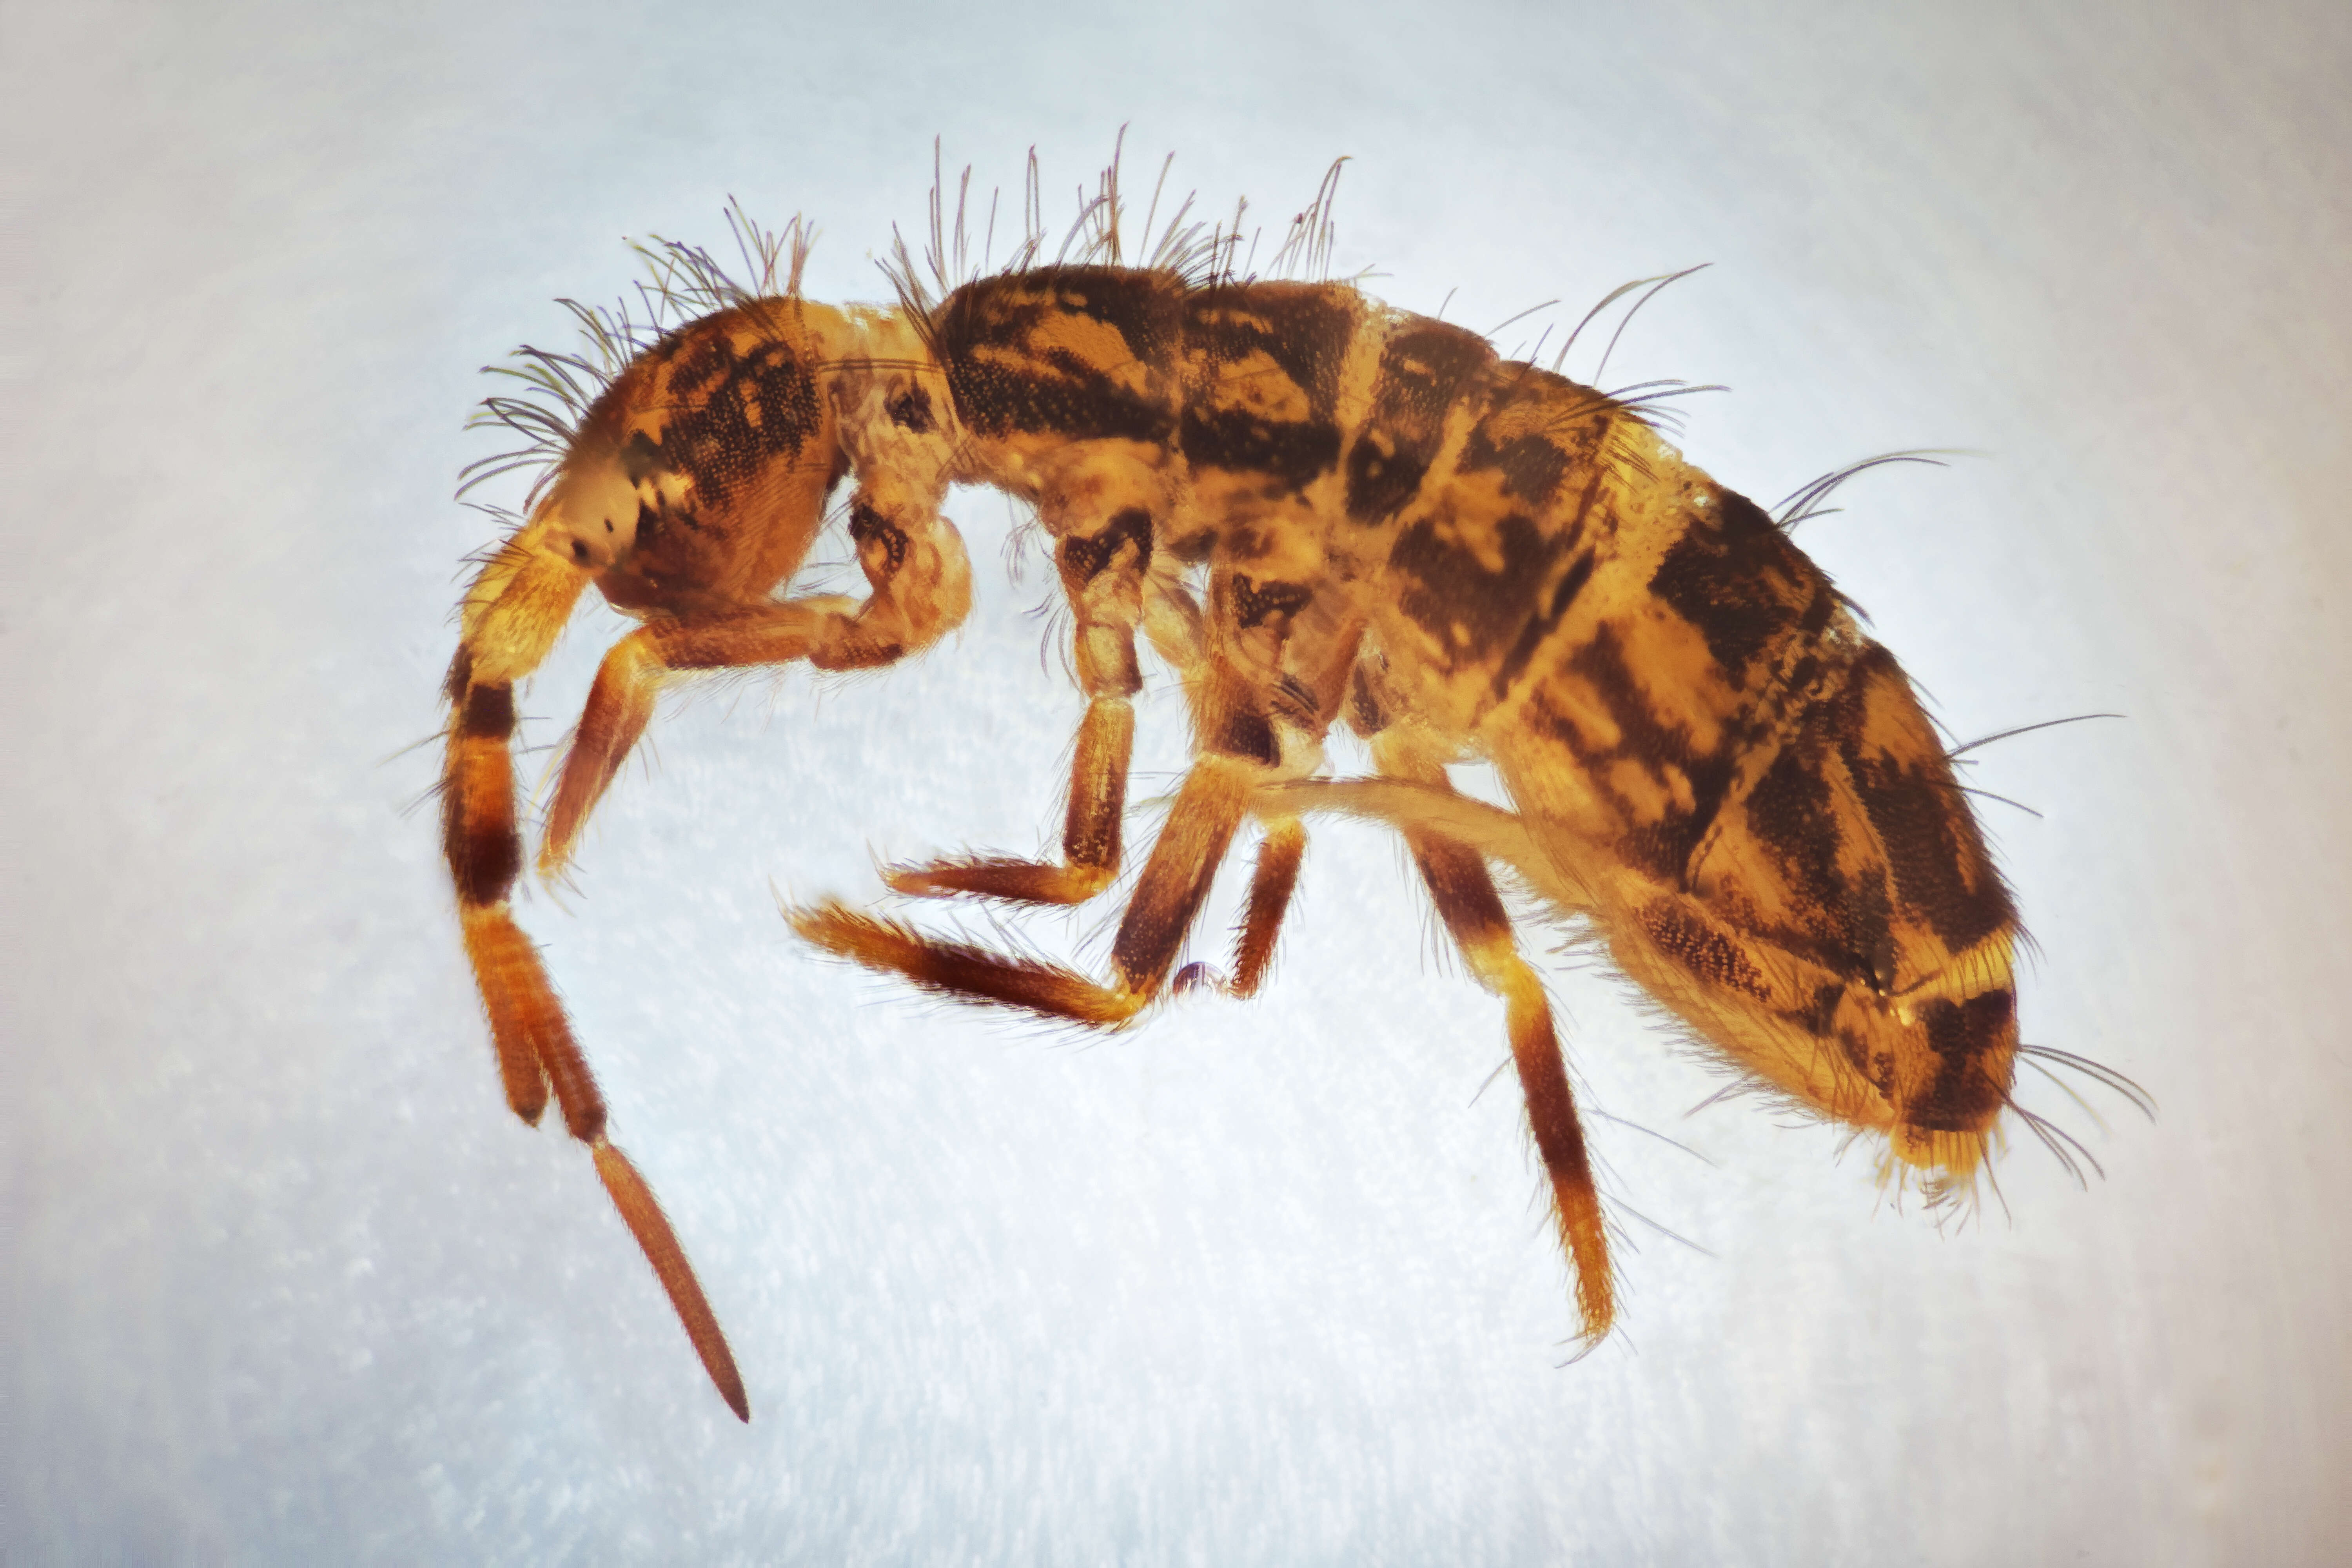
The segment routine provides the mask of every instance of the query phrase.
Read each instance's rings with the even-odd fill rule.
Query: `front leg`
[[[964,618],[971,605],[970,565],[954,524],[924,504],[887,510],[863,489],[852,504],[850,530],[873,591],[863,605],[835,595],[653,619],[615,644],[601,666],[557,784],[538,862],[542,879],[561,875],[582,828],[649,721],[660,686],[673,676],[688,672],[781,664],[804,658],[822,670],[874,668],[929,647]]]

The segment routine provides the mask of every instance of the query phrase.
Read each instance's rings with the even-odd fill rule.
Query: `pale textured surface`
[[[2348,30],[2340,6],[2033,20],[2029,9],[1492,8],[1442,24],[1266,6],[1081,10],[1019,28],[872,7],[521,10],[473,1],[353,20],[314,7],[14,6],[1,24],[6,124],[8,850],[0,1553],[12,1562],[627,1561],[2320,1563],[2350,1553],[2345,1034],[2347,654]],[[1381,834],[1318,831],[1282,968],[1259,1004],[1192,1001],[1108,1044],[923,1003],[796,947],[769,889],[876,895],[870,856],[1039,840],[1076,706],[1022,611],[1048,586],[997,569],[1003,503],[962,500],[984,602],[963,637],[915,668],[818,691],[801,675],[675,708],[583,846],[579,896],[526,903],[634,1152],[677,1218],[744,1363],[756,1424],[727,1416],[576,1148],[504,1112],[421,794],[458,560],[487,531],[448,497],[482,361],[565,331],[550,296],[610,297],[629,277],[625,232],[719,241],[722,197],[820,224],[813,293],[872,298],[890,223],[921,224],[932,134],[1008,188],[1034,141],[1056,215],[1129,120],[1138,187],[1168,147],[1211,208],[1246,191],[1277,226],[1343,152],[1339,263],[1379,265],[1382,297],[1481,327],[1555,295],[1574,313],[1625,278],[1713,260],[1638,320],[1609,374],[1731,383],[1688,405],[1691,458],[1767,504],[1826,467],[1900,446],[1970,447],[1984,459],[1866,478],[1803,535],[1963,735],[2092,709],[2130,714],[1989,749],[1976,780],[2044,814],[1985,808],[2043,952],[2022,997],[2027,1036],[2115,1063],[2162,1099],[2162,1121],[2096,1128],[2046,1084],[2032,1098],[2093,1142],[2110,1179],[2077,1194],[2030,1142],[2001,1167],[2008,1210],[1958,1236],[1874,1208],[1866,1158],[1735,1103],[1680,1120],[1712,1087],[1603,982],[1552,962],[1589,1103],[1686,1141],[1711,1166],[1615,1121],[1594,1128],[1627,1228],[1627,1331],[1576,1368],[1554,1366],[1571,1321],[1507,1080],[1498,1006],[1427,959],[1426,915]],[[538,743],[561,734],[615,617],[587,618],[524,703]],[[1163,694],[1143,710],[1148,767],[1178,758],[1180,708]],[[1045,919],[1027,929],[1066,951],[1097,923]]]

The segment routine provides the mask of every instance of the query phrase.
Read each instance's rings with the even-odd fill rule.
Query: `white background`
[[[2325,1563],[2352,1551],[2347,1309],[2347,638],[2352,32],[2343,7],[1727,6],[1080,6],[997,19],[984,6],[101,5],[5,13],[6,375],[5,1209],[0,1553],[12,1562]],[[1982,808],[2041,949],[2021,1001],[2028,1037],[2108,1061],[2159,1098],[2159,1121],[2025,1085],[2107,1168],[2086,1194],[2017,1140],[1976,1223],[1951,1234],[1876,1202],[1868,1152],[1735,1101],[1683,1118],[1716,1085],[1603,976],[1547,959],[1622,1226],[1625,1330],[1582,1363],[1507,1076],[1498,1006],[1433,956],[1427,913],[1382,832],[1318,827],[1277,976],[1255,1004],[1192,998],[1106,1042],[925,1002],[797,945],[771,891],[877,900],[875,858],[1048,840],[1075,701],[1030,610],[1051,579],[1003,572],[1004,504],[962,497],[983,602],[962,637],[908,668],[821,689],[801,672],[671,704],[589,835],[576,893],[524,902],[634,1152],[675,1216],[744,1365],[755,1424],[723,1410],[577,1147],[505,1111],[425,805],[459,563],[490,531],[450,498],[485,361],[568,334],[552,296],[611,299],[633,276],[625,234],[723,242],[722,200],[819,224],[813,295],[874,299],[890,226],[922,223],[933,142],[1011,192],[1033,142],[1063,218],[1127,121],[1131,187],[1176,150],[1175,185],[1280,224],[1344,153],[1337,262],[1392,302],[1480,327],[1556,296],[1569,319],[1623,279],[1711,260],[1635,321],[1608,375],[1730,384],[1687,405],[1689,456],[1767,505],[1822,469],[1897,447],[1969,447],[1980,458],[1864,477],[1799,538],[1866,608],[1958,736],[2101,709],[2127,714],[1988,748],[1974,781],[2040,809]],[[560,738],[619,618],[586,614],[524,702],[534,745]],[[1181,706],[1164,684],[1144,709],[1145,796],[1181,761]],[[1031,941],[1099,963],[1101,915],[1026,921]]]

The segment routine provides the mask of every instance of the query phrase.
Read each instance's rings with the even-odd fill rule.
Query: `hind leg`
[[[1507,1030],[1536,1146],[1545,1168],[1557,1234],[1575,1270],[1577,1300],[1588,1346],[1606,1337],[1614,1318],[1613,1282],[1603,1215],[1575,1101],[1541,980],[1519,952],[1484,855],[1443,831],[1408,820],[1398,824],[1446,930],[1479,983],[1507,1003]],[[1374,758],[1386,776],[1411,781],[1433,798],[1453,795],[1437,751],[1403,727],[1383,731],[1373,739]]]

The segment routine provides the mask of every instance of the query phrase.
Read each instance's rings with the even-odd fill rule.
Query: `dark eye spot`
[[[590,551],[585,542],[575,538],[572,542],[572,553],[576,562],[584,563],[589,559]]]
[[[604,521],[604,526],[608,533],[615,531],[614,524],[609,517]]]

